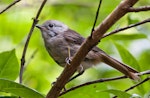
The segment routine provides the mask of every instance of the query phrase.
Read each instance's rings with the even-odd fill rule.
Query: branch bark
[[[108,33],[109,34],[105,34],[102,38],[104,38],[113,34],[115,34],[121,31],[127,30],[127,29],[141,25],[146,23],[150,22],[150,18],[147,19],[142,21],[135,24],[132,24],[126,27],[120,28]]]
[[[131,8],[133,7],[129,8],[129,10],[127,11],[131,12],[135,12],[146,11],[150,10],[150,6],[142,6],[138,8]]]
[[[138,0],[123,0],[109,16],[99,25],[97,29],[93,32],[92,37],[88,37],[85,41],[81,46],[77,53],[75,55],[73,59],[72,60],[71,65],[66,65],[65,69],[63,71],[59,77],[54,85],[48,93],[46,97],[47,98],[57,98],[59,95],[62,89],[69,79],[75,72],[77,68],[80,64],[81,62],[89,51],[96,45],[97,45],[99,41],[109,28],[114,24],[122,17],[127,13],[129,8],[133,6]]]

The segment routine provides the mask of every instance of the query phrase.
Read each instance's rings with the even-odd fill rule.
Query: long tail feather
[[[134,69],[122,63],[111,57],[104,53],[101,53],[102,58],[101,56],[103,62],[107,64],[116,69],[124,74],[128,77],[134,80],[139,80],[140,79],[138,75],[137,77],[137,74],[135,74],[139,72]]]

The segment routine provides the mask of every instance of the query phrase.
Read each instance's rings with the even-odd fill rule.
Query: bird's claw
[[[69,66],[71,63],[72,59],[68,57],[65,59],[65,61]]]
[[[52,82],[51,84],[52,86],[57,82]]]

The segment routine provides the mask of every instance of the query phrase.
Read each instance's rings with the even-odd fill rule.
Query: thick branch
[[[97,45],[97,44],[103,35],[104,34],[105,34],[108,29],[122,17],[127,13],[128,9],[129,8],[133,6],[138,0],[123,0],[115,10],[103,21],[93,33],[92,38],[90,37],[88,37],[85,41],[81,46],[81,47],[75,55],[73,59],[72,60],[71,65],[66,66],[62,73],[59,77],[54,85],[48,93],[46,98],[57,98],[62,89],[69,79],[75,72],[77,68],[80,64],[83,59],[90,50],[96,45]]]
[[[17,3],[21,1],[22,0],[17,0],[13,2],[0,12],[1,15],[3,13],[10,8]]]

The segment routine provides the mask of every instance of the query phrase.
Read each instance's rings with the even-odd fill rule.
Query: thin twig
[[[126,92],[133,89],[138,86],[148,81],[149,79],[150,81],[150,77],[147,77],[147,78],[140,82],[132,86],[125,90],[123,91]],[[117,98],[117,96],[112,97],[115,98]]]
[[[34,17],[33,22],[29,33],[28,34],[28,35],[24,48],[22,55],[21,62],[20,74],[19,77],[20,75],[19,79],[19,83],[22,83],[22,78],[23,72],[25,61],[25,57],[27,49],[30,39],[31,36],[35,26],[38,22],[38,18],[47,0],[44,0],[41,5],[37,13],[35,19]]]
[[[139,76],[150,74],[150,70],[148,70],[138,73]]]
[[[150,77],[148,77],[142,81],[138,83],[133,86],[132,86],[129,88],[124,91],[126,92],[133,89],[138,86],[144,83],[149,80],[150,80]]]
[[[25,64],[25,68],[28,64],[29,66],[29,64],[34,57],[38,50],[37,48],[36,50],[34,50],[30,57]]]
[[[123,79],[128,77],[125,76],[118,76],[120,77],[108,78],[103,78],[98,80],[87,82],[83,84],[73,87],[66,91],[61,93],[59,96],[63,95],[69,92],[78,88],[92,84],[105,82],[108,81],[118,80]]]
[[[100,0],[99,3],[98,8],[96,14],[94,23],[92,28],[90,37],[92,37],[93,32],[97,21],[99,15],[99,11],[101,6],[102,0]]]
[[[22,0],[16,0],[13,2],[0,12],[1,15],[3,13],[10,8],[17,3],[21,1]]]
[[[149,11],[150,10],[150,6],[142,6],[138,8],[134,8],[132,7],[128,9],[128,12],[136,12],[145,11]]]
[[[128,78],[129,77],[123,76],[118,76],[120,77],[108,78],[103,78],[98,80],[87,82],[83,84],[73,87],[66,91],[61,93],[59,96],[63,95],[71,91],[84,86],[91,85],[92,84],[105,82],[117,80]],[[146,70],[148,71],[144,71],[136,74],[139,76],[146,75],[146,74],[150,74],[150,70]]]
[[[130,28],[138,26],[144,24],[148,22],[150,22],[150,18],[149,18],[145,20],[135,24],[132,24],[126,27],[120,28],[108,33],[109,34],[105,34],[102,38],[104,38],[113,34],[115,34],[121,31],[123,31]]]

